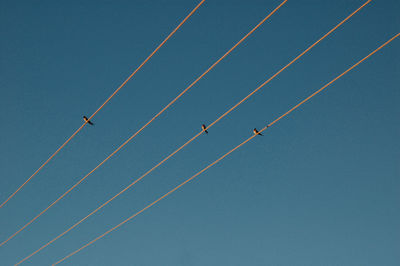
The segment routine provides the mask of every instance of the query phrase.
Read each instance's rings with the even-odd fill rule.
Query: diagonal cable
[[[134,218],[157,203],[183,186],[219,162],[233,152],[238,149],[258,135],[253,135],[247,139],[234,148],[229,151],[215,161],[204,168],[200,171],[159,198],[151,203],[141,210],[132,215],[122,222],[107,231],[73,252],[51,265],[53,266],[56,265],[72,256],[102,238],[126,223]],[[400,32],[382,45],[365,57],[349,68],[344,72],[329,82],[321,88],[303,100],[293,107],[288,111],[279,117],[258,132],[261,133],[295,110],[308,101],[313,97],[325,89],[334,82],[346,74],[388,44],[398,37],[400,36]]]
[[[37,250],[32,253],[21,261],[18,263],[21,263],[37,253],[63,236],[76,227],[91,216],[107,205],[116,198],[122,194],[150,173],[157,168],[190,143],[198,137],[204,132],[201,131],[198,133],[188,141],[153,167],[140,177],[134,181],[118,193],[98,207],[86,216],[65,231],[47,243]],[[231,108],[228,112],[224,113],[221,117],[214,121],[207,129],[209,129],[213,125],[218,122],[221,118],[225,116],[235,108]],[[253,94],[254,90],[250,95],[244,98],[245,99],[249,98]],[[258,87],[256,90],[260,89],[262,87]],[[265,81],[262,86],[266,85]],[[235,107],[236,108],[239,104],[236,104]],[[244,102],[243,99],[240,104]],[[284,70],[288,65],[283,68]],[[328,35],[324,35],[325,38]],[[316,42],[318,42],[322,39],[320,39]],[[291,61],[290,64],[295,61]],[[352,15],[356,13],[353,12]],[[300,57],[296,57],[297,59]],[[269,81],[272,79],[268,79]],[[345,18],[348,19],[349,17]]]
[[[168,108],[176,101],[181,97],[212,69],[228,55],[241,43],[247,38],[259,27],[283,5],[288,0],[284,0],[281,4],[270,13],[237,43],[230,49],[219,59],[213,64],[201,75],[184,90],[166,106],[156,115],[143,126],[120,146],[108,156],[99,164],[82,178],[65,192],[57,199],[27,223],[0,244],[0,247],[16,236],[18,234],[42,215],[59,201],[63,198],[68,194],[88,177],[102,165],[118,152],[121,149],[127,144],[145,128]]]
[[[181,22],[164,40],[136,69],[108,98],[90,117],[88,120],[92,119],[118,92],[119,90],[123,88],[126,84],[148,61],[175,33],[193,14],[206,0],[202,0]],[[59,147],[33,174],[23,183],[23,184],[19,186],[17,190],[10,195],[0,206],[1,208],[12,198],[44,167],[46,165],[76,136],[83,128],[86,125],[87,121],[86,121]]]

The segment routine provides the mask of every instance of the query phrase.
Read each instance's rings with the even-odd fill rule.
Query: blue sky
[[[66,261],[68,265],[398,265],[400,241],[399,173],[400,141],[399,40],[396,40],[297,111],[271,128],[263,138],[257,138],[180,190],[118,230]],[[40,1],[2,1],[0,12],[1,53],[0,142],[0,201],[4,200],[23,182],[82,124],[82,115],[91,115],[123,81],[195,6],[199,1]],[[297,1],[289,0],[287,4],[173,106],[68,196],[15,238],[0,248],[1,265],[12,265],[46,243],[131,182],[199,131],[201,124],[213,121],[361,5],[365,1]],[[0,238],[4,240],[46,207],[136,131],[282,1],[207,1],[130,82],[93,119],[95,126],[86,128],[12,200],[0,210]],[[145,206],[250,136],[254,127],[260,128],[342,72],[398,32],[400,3],[394,0],[373,1],[330,36],[210,130],[107,207],[70,233],[27,261],[26,265],[47,265],[56,261]]]

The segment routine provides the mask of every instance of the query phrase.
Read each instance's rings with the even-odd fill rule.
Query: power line
[[[188,141],[166,157],[145,173],[122,190],[90,213],[72,226],[62,233],[25,258],[19,263],[21,263],[49,245],[67,233],[80,224],[88,218],[107,205],[116,198],[122,194],[138,182],[157,168],[164,163],[182,149],[201,135],[204,131],[201,131],[198,133]],[[270,81],[290,65],[292,64],[313,47],[324,38],[334,31],[330,29],[330,31],[303,52],[298,56],[269,79],[243,99],[238,103],[231,108],[207,127],[207,130],[214,125],[224,117],[236,108],[257,91],[267,84]],[[339,25],[343,24],[345,21],[361,9],[360,7],[350,15],[344,20],[332,29],[337,29]]]
[[[164,40],[136,69],[120,86],[117,90],[115,90],[99,108],[90,116],[89,121],[117,94],[119,90],[123,88],[130,79],[144,66],[147,62],[175,33],[193,14],[206,0],[202,0],[181,22]],[[87,121],[86,121],[59,147],[33,174],[32,174],[25,182],[0,205],[0,209],[12,198],[38,173],[41,169],[51,161],[53,157],[59,153],[83,128],[86,125]]]
[[[215,161],[204,168],[191,177],[151,203],[141,210],[132,215],[122,222],[107,231],[73,252],[53,264],[53,266],[65,260],[97,241],[126,223],[134,218],[138,215],[151,207],[189,182],[205,171],[213,166],[233,152],[248,142],[252,139],[258,135],[253,135],[247,139],[234,148],[229,151]],[[308,101],[313,97],[325,89],[334,82],[357,66],[388,44],[395,39],[400,36],[400,32],[382,45],[365,57],[349,68],[344,72],[329,82],[321,88],[303,100],[293,107],[288,111],[279,117],[259,131],[260,133],[264,131],[295,110]]]
[[[68,194],[76,187],[113,156],[134,138],[154,120],[160,115],[182,96],[200,80],[220,62],[228,55],[241,43],[246,39],[284,4],[288,0],[284,0],[282,3],[269,14],[248,33],[238,42],[213,64],[184,90],[167,105],[158,113],[120,146],[115,150],[108,156],[99,164],[76,183],[65,192],[45,209],[14,233],[8,238],[0,244],[0,247],[6,243],[13,238],[48,210]]]

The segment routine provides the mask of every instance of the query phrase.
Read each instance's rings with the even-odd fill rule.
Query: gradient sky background
[[[66,261],[67,265],[400,265],[400,89],[400,40],[396,40],[300,109],[245,146],[186,186],[105,238]],[[1,55],[0,100],[0,202],[4,200],[24,181],[83,123],[82,115],[91,115],[98,107],[197,4],[198,0],[133,1],[2,1],[0,12]],[[361,5],[365,1],[300,1],[290,0],[277,13],[172,107],[81,185],[28,228],[0,249],[0,265],[12,265],[63,231],[120,190],[198,132],[202,123],[209,124]],[[205,3],[176,34],[94,119],[95,127],[85,127],[70,144],[0,211],[1,242],[41,211],[122,143],[279,4],[280,0],[268,1],[210,0]],[[254,127],[261,128],[376,48],[399,31],[400,1],[391,0],[372,2],[341,27],[244,104],[212,128],[207,136],[202,136],[107,207],[61,239],[29,260],[25,265],[48,265],[63,257],[148,204],[250,136]]]

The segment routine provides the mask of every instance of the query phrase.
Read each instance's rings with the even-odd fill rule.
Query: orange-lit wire
[[[352,66],[335,78],[318,90],[303,100],[288,111],[269,124],[269,125],[262,130],[262,131],[266,129],[267,127],[271,126],[289,114],[302,105],[308,101],[313,97],[318,94],[325,89],[334,82],[343,76],[356,67],[371,56],[380,50],[394,40],[400,36],[400,33],[397,33],[396,35],[391,38],[372,52]]]
[[[76,187],[81,183],[89,176],[114,155],[123,147],[128,143],[136,136],[154,120],[191,88],[223,59],[228,55],[241,43],[247,38],[259,27],[271,16],[288,0],[285,0],[276,8],[259,23],[237,43],[230,49],[219,59],[213,64],[202,74],[184,90],[166,106],[150,120],[120,146],[92,170],[70,188],[56,200],[26,224],[4,241],[0,245],[1,246],[5,244],[28,226],[59,201],[72,191]],[[168,157],[168,159],[185,146],[190,143],[187,143]],[[167,158],[158,164],[161,165]],[[155,167],[154,166],[153,170],[159,166]],[[195,139],[194,137],[190,142]]]
[[[309,47],[301,53],[285,66],[263,83],[251,93],[236,104],[210,125],[211,126],[218,122],[218,121],[224,117],[249,98],[259,90],[267,84],[277,76],[283,71],[295,62],[310,50],[321,41],[324,39],[339,27],[370,2],[372,0],[368,0],[361,6],[342,21],[323,36]]]
[[[147,62],[175,33],[192,15],[206,0],[202,0],[181,22],[164,40],[161,44],[159,44],[155,50],[144,60],[128,78],[117,88],[97,110],[90,116],[89,120],[93,118],[116,94],[121,89],[125,86],[128,81],[144,66]],[[59,147],[33,174],[32,174],[22,185],[3,202],[0,206],[0,209],[23,188],[41,169],[51,161],[53,157],[59,153],[75,136],[79,132],[80,132],[87,122],[86,121]]]
[[[94,239],[75,251],[53,264],[51,265],[56,265],[77,253],[113,231],[129,221],[155,204],[174,192],[184,185],[189,182],[208,169],[245,144],[258,135],[253,135],[247,139],[237,146],[229,151],[212,163],[207,166],[185,181],[151,203],[141,210],[137,212],[120,223]],[[365,57],[349,68],[344,72],[329,82],[321,88],[309,96],[293,107],[288,111],[263,128],[259,132],[261,133],[270,127],[302,105],[340,78],[381,49],[395,39],[400,36],[400,32]]]
[[[67,233],[78,225],[101,209],[117,197],[123,193],[142,179],[174,155],[202,134],[202,131],[198,133],[188,141],[172,153],[169,155],[156,165],[121,191],[101,205],[85,217],[76,223],[68,229],[58,236],[34,252],[24,259],[25,260],[32,256]],[[300,56],[298,56],[287,65],[279,71],[273,77],[269,79],[242,100],[212,123],[210,124],[209,128],[213,126],[225,116],[232,111],[262,87],[264,86],[275,77],[290,65],[300,58]],[[357,12],[364,6],[369,2],[367,2],[354,12],[330,31],[302,53],[300,55],[302,56],[324,38],[328,36],[328,34],[332,33],[334,29],[337,29],[339,25],[343,24],[344,22]]]
[[[159,198],[155,201],[148,205],[144,208],[128,218],[119,224],[115,226],[93,240],[88,243],[77,250],[71,253],[65,257],[53,264],[51,265],[55,265],[58,264],[68,258],[72,256],[80,251],[113,231],[138,215],[152,206],[178,189],[205,171],[237,149],[252,139],[252,138],[256,136],[254,135],[248,139],[237,146],[203,169],[170,191]]]
[[[153,167],[144,174],[111,198],[90,213],[72,226],[68,229],[56,237],[28,256],[21,260],[18,264],[28,259],[61,237],[67,233],[80,224],[88,218],[107,205],[113,200],[119,196],[142,179],[178,152],[194,140],[204,132],[202,130],[198,133],[188,141]],[[237,104],[227,112],[225,113],[211,124],[207,129],[214,125],[223,117],[225,116],[235,108],[242,103],[254,93],[254,90],[252,93]],[[262,86],[267,85],[264,82]],[[293,64],[292,60],[289,64]],[[317,42],[321,41],[320,38]],[[284,70],[288,65],[283,68]],[[260,89],[259,86],[256,90]],[[324,35],[325,38],[328,35]],[[354,13],[354,11],[352,15],[356,13]],[[297,59],[300,57],[296,57]],[[301,54],[304,55],[304,53]],[[276,75],[273,76],[276,77]]]

